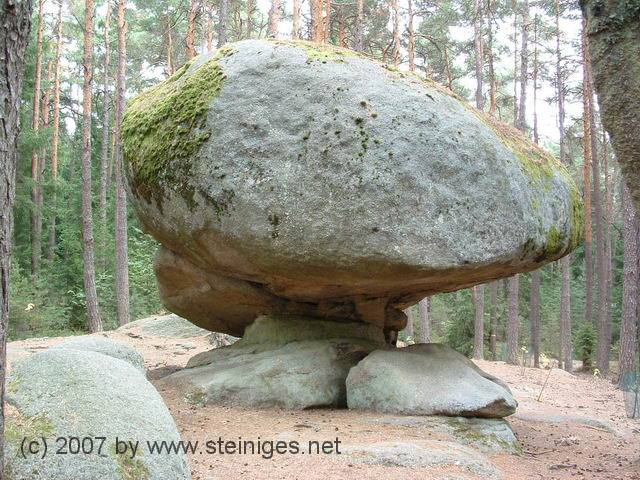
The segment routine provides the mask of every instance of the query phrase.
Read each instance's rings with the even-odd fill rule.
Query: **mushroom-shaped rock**
[[[407,320],[401,310],[430,294],[458,289],[539,267],[568,253],[580,242],[582,207],[578,191],[564,167],[512,128],[488,117],[434,82],[392,69],[346,49],[295,42],[250,40],[227,45],[214,53],[196,57],[166,81],[139,95],[129,104],[123,124],[125,164],[131,200],[145,230],[162,243],[155,265],[161,296],[167,308],[206,329],[238,335],[260,314],[296,315],[372,323],[388,331],[401,329]]]

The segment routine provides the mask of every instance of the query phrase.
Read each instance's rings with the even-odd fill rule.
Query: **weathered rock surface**
[[[345,380],[350,369],[370,352],[384,344],[384,338],[381,330],[365,323],[342,323],[302,318],[280,318],[264,316],[259,318],[247,329],[244,337],[232,345],[199,354],[190,359],[186,369],[166,377],[164,381],[177,385],[184,391],[187,399],[195,403],[237,405],[261,407],[277,406],[290,409],[297,409],[326,406],[346,406]]]
[[[453,290],[535,268],[566,254],[580,242],[582,211],[579,193],[562,165],[511,128],[488,118],[435,84],[392,70],[347,50],[301,43],[250,40],[228,45],[215,54],[199,56],[169,79],[131,101],[123,126],[125,158],[132,203],[146,231],[162,243],[155,266],[162,298],[167,308],[209,330],[239,335],[259,314],[287,314],[365,321],[390,330],[400,330],[407,320],[401,310],[429,294]]]
[[[476,418],[437,416],[395,416],[391,417],[386,416],[378,419],[370,420],[369,423],[380,424],[399,425],[419,430],[421,437],[425,435],[421,432],[433,432],[443,434],[452,441],[475,448],[486,453],[521,453],[521,447],[515,435],[508,422],[503,419]]]
[[[441,466],[454,466],[459,468],[462,472],[477,475],[485,479],[500,479],[501,475],[499,470],[486,458],[481,454],[470,448],[450,442],[423,442],[417,443],[386,442],[366,445],[346,445],[340,457],[341,459],[349,462],[388,466],[405,467],[413,469],[430,468]]]
[[[174,314],[168,314],[141,319],[129,323],[118,328],[119,331],[126,331],[140,327],[142,332],[147,335],[160,337],[173,338],[189,338],[208,335],[210,331],[195,326],[189,321]]]
[[[139,354],[137,350],[131,346],[105,337],[85,335],[72,338],[50,348],[53,349],[67,349],[83,351],[91,351],[102,354],[125,361],[133,366],[144,374],[146,370],[143,357]]]
[[[99,353],[62,348],[52,349],[17,360],[8,379],[8,401],[14,407],[7,418],[7,436],[6,457],[8,478],[24,480],[67,480],[71,479],[140,480],[191,479],[185,456],[181,454],[150,454],[146,441],[178,441],[180,437],[173,420],[160,395],[141,373],[128,362]],[[79,445],[91,454],[54,454],[55,450],[62,445],[54,440],[59,437],[93,438],[93,450],[88,440]],[[37,455],[21,456],[20,449],[24,437],[31,439],[45,437],[48,442],[48,454],[44,459]],[[141,441],[136,456],[116,455],[114,445],[117,436],[120,441]],[[94,437],[106,437],[99,454],[100,440]],[[77,447],[69,442],[67,448],[72,451]]]
[[[347,378],[347,396],[349,408],[413,415],[438,415],[499,418],[514,414],[517,404],[508,387],[498,379],[480,370],[472,361],[445,345],[431,343],[413,345],[398,350],[375,350],[351,370]]]

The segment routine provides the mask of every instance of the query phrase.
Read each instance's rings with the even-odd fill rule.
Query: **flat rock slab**
[[[487,453],[509,453],[513,454],[520,453],[522,449],[515,435],[508,422],[502,419],[494,419],[440,416],[403,416],[399,417],[383,417],[369,421],[366,423],[397,425],[418,429],[425,432],[435,432],[443,434],[455,442],[463,445],[467,445]]]
[[[175,314],[166,315],[151,317],[134,321],[118,328],[119,331],[125,332],[135,328],[141,328],[142,332],[147,335],[168,338],[190,338],[208,335],[210,332],[196,326],[187,320]]]
[[[184,454],[151,454],[146,441],[179,441],[180,437],[172,417],[159,394],[138,369],[127,362],[101,353],[62,348],[52,349],[16,360],[8,380],[8,401],[11,406],[6,425],[7,439],[5,454],[7,464],[8,478],[24,480],[67,480],[72,479],[139,480],[189,480],[191,477]],[[86,440],[79,445],[90,453],[60,455],[53,450],[61,445],[55,441],[58,436],[83,438],[91,437],[93,442]],[[24,437],[31,439],[45,437],[49,443],[49,454],[44,458],[33,455],[21,456],[21,444]],[[136,456],[115,454],[115,438],[141,443]],[[71,452],[78,447],[69,441],[67,446]],[[103,445],[97,437],[106,437]]]
[[[123,146],[131,203],[144,229],[163,245],[154,263],[161,297],[168,309],[207,329],[239,336],[259,314],[288,314],[365,321],[390,330],[401,330],[407,320],[402,310],[430,294],[454,290],[539,267],[570,252],[578,245],[583,228],[581,196],[565,167],[516,130],[477,110],[442,86],[415,75],[395,70],[350,50],[304,42],[246,40],[195,58],[170,78],[129,101],[123,124]]]
[[[499,418],[514,414],[517,404],[508,387],[498,379],[482,371],[469,359],[447,346],[432,343],[415,345],[400,349],[374,351],[351,370],[347,378],[347,396],[349,408],[412,415],[436,415]]]
[[[413,469],[430,468],[445,466],[454,466],[464,472],[479,476],[484,479],[501,479],[501,473],[488,459],[478,452],[470,448],[455,443],[435,442],[406,443],[400,442],[386,442],[364,445],[345,445],[339,458],[351,462],[387,466],[404,467]]]
[[[187,369],[168,376],[163,380],[174,384],[184,391],[188,400],[195,403],[267,407],[276,406],[289,409],[298,409],[328,406],[341,407],[346,406],[346,393],[345,380],[350,369],[370,352],[384,343],[382,331],[365,323],[349,324],[302,318],[279,318],[266,316],[260,318],[247,330],[245,337],[233,344],[197,355],[189,361]]]

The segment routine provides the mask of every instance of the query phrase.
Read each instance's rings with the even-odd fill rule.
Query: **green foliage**
[[[575,343],[575,352],[578,359],[582,361],[584,369],[589,370],[592,368],[594,355],[595,355],[597,339],[596,332],[591,324],[585,323],[576,334]]]

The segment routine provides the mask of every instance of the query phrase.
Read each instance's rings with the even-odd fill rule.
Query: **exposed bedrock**
[[[216,53],[199,56],[166,81],[136,97],[129,105],[123,127],[124,150],[131,202],[144,228],[162,244],[155,265],[162,298],[169,309],[206,329],[238,335],[260,314],[290,314],[346,321],[364,321],[389,331],[400,330],[407,320],[401,310],[430,294],[458,289],[539,267],[568,253],[579,244],[582,227],[581,197],[564,167],[514,129],[484,115],[437,84],[384,66],[349,50],[298,42],[250,40],[225,46]]]

